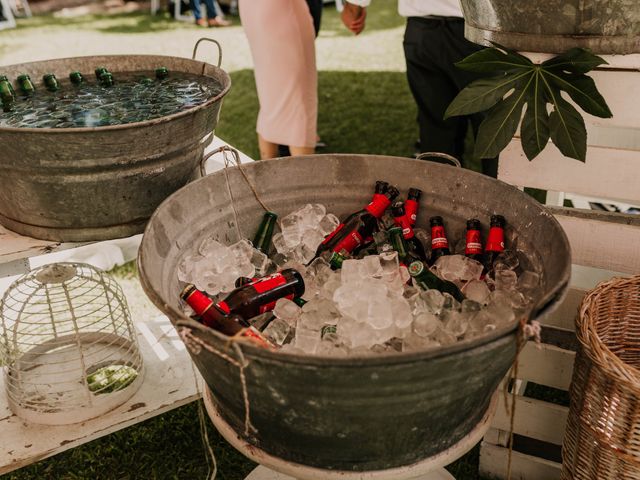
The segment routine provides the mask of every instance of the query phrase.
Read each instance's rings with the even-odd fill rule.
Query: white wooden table
[[[6,473],[145,420],[196,400],[200,397],[200,389],[195,382],[203,383],[175,330],[168,319],[150,303],[137,279],[119,280],[127,297],[131,310],[131,317],[137,329],[137,335],[145,369],[144,381],[138,391],[120,407],[100,417],[78,424],[63,426],[50,426],[31,424],[23,421],[9,410],[4,388],[4,375],[0,376],[0,474]],[[43,241],[19,235],[0,227],[0,276],[24,274],[30,267],[29,258],[35,256],[77,247],[84,244]],[[207,161],[206,172],[210,173],[223,168],[222,157],[217,155]],[[206,151],[209,152],[227,143],[216,137]],[[129,239],[136,249],[142,237],[138,235]],[[242,162],[254,161],[249,157],[240,153]],[[105,242],[94,244],[96,251]]]

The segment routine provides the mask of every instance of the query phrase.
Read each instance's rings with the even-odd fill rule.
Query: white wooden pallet
[[[587,291],[601,281],[616,275],[640,274],[640,215],[633,215],[556,207],[549,207],[566,232],[572,249],[573,274],[570,290],[565,301],[544,325],[542,345],[527,344],[520,357],[516,389],[517,395],[514,433],[524,438],[546,443],[545,458],[528,450],[527,446],[513,452],[511,479],[516,480],[556,480],[560,478],[561,463],[549,459],[558,455],[562,444],[569,408],[523,396],[526,383],[531,382],[565,391],[569,389],[577,345],[574,322],[579,304]],[[636,205],[640,204],[640,188],[637,181],[640,171],[640,106],[637,98],[628,95],[640,94],[640,55],[605,57],[611,65],[594,73],[598,87],[615,116],[606,120],[587,116],[588,144],[587,159],[585,163],[563,157],[552,144],[530,163],[521,149],[519,138],[515,138],[500,157],[499,179],[520,187],[531,187],[586,196],[612,199]],[[510,416],[502,404],[481,446],[480,459],[480,474],[506,480],[510,423]],[[536,60],[544,60],[544,56],[536,55]]]

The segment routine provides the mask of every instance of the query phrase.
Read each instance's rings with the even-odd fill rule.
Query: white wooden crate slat
[[[640,216],[634,215],[604,212],[579,210],[555,207],[549,207],[567,234],[572,251],[572,260],[575,264],[632,274],[640,273]]]
[[[580,194],[619,200],[632,204],[640,204],[640,189],[635,179],[640,171],[640,151],[594,146],[588,146],[586,163],[564,157],[553,144],[549,144],[545,150],[531,162],[526,158],[518,138],[514,138],[501,154],[499,164],[499,179],[513,185]]]
[[[539,400],[520,396],[516,396],[516,415],[514,421],[514,433],[558,445],[562,444],[568,413],[568,407],[562,406]],[[503,401],[500,401],[492,426],[497,429],[508,432],[510,428],[510,416]],[[512,404],[509,400],[509,409]]]
[[[533,382],[539,384],[568,391],[571,379],[575,357],[575,353],[552,345],[541,344],[538,348],[533,342],[529,342],[523,349],[519,356],[518,378]]]
[[[558,480],[560,477],[560,471],[561,467],[559,463],[528,455],[515,451],[512,454],[512,480]],[[508,449],[493,445],[486,442],[482,442],[480,457],[480,474],[502,479],[507,478]]]

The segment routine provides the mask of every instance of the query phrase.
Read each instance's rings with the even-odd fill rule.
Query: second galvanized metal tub
[[[206,328],[185,316],[179,306],[178,266],[185,257],[194,254],[203,239],[210,235],[227,244],[238,240],[224,172],[219,172],[187,185],[167,199],[153,215],[145,231],[138,259],[141,282],[148,296],[186,336],[190,353],[212,392],[217,411],[243,440],[274,456],[296,463],[324,469],[368,471],[388,469],[411,464],[449,448],[471,431],[486,411],[493,393],[511,365],[516,355],[516,325],[509,325],[486,336],[420,352],[340,358],[326,358],[274,352],[251,347],[230,348],[228,338]],[[403,193],[411,186],[422,189],[418,226],[424,226],[431,215],[443,215],[450,236],[460,238],[467,218],[476,217],[486,222],[491,214],[500,213],[508,217],[507,242],[526,250],[541,263],[546,281],[533,317],[540,318],[553,309],[565,293],[570,275],[570,253],[567,239],[558,222],[541,205],[516,188],[473,172],[433,163],[403,158],[361,155],[321,155],[257,162],[243,167],[267,207],[282,215],[307,202],[324,203],[329,211],[344,216],[369,202],[375,180],[382,179],[402,187]],[[240,172],[235,168],[227,172],[242,236],[251,238],[262,216],[262,210]]]
[[[199,166],[205,147],[212,141],[223,98],[230,89],[230,78],[224,70],[210,63],[183,58],[147,55],[121,55],[67,58],[0,67],[0,73],[14,79],[23,72],[38,80],[45,73],[53,73],[60,79],[77,69],[88,79],[97,66],[105,66],[117,77],[119,72],[149,71],[163,65],[173,72],[182,72],[212,77],[222,86],[221,93],[202,104],[188,110],[147,121],[113,126],[73,128],[22,128],[0,127],[0,223],[21,234],[52,241],[85,241],[110,239],[141,233],[154,210],[168,195],[199,176]]]

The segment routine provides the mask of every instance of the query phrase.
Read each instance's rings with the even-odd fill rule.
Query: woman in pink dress
[[[316,141],[317,111],[317,76],[314,41],[315,37],[313,21],[306,0],[239,0],[240,17],[248,39],[253,58],[255,79],[260,107],[257,122],[257,130],[261,159],[276,158],[279,144],[288,146],[292,155],[313,154]]]

